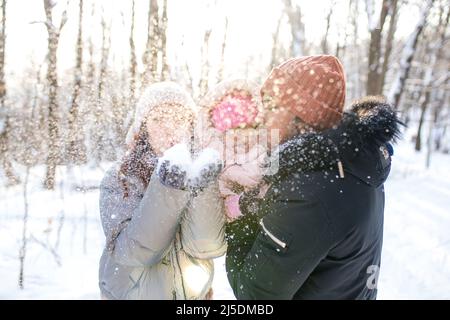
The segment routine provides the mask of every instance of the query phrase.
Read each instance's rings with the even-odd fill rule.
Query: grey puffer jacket
[[[219,257],[227,251],[224,233],[225,218],[223,214],[223,204],[218,195],[218,186],[216,182],[194,197],[191,192],[169,188],[161,184],[157,175],[153,174],[147,188],[137,179],[119,175],[119,166],[115,165],[107,171],[100,187],[100,211],[103,228],[106,238],[106,246],[100,261],[99,282],[102,296],[107,299],[203,299],[211,287],[214,271],[212,258]],[[127,185],[128,196],[124,197],[124,181]]]

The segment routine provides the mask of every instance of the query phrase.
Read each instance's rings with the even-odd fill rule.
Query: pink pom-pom
[[[222,99],[220,103],[216,105],[212,111],[212,122],[215,128],[220,131],[223,132],[229,129],[251,126],[253,125],[258,114],[258,108],[250,96],[232,95],[227,95]]]

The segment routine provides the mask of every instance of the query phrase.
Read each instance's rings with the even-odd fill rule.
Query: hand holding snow
[[[202,189],[215,180],[222,169],[222,161],[219,152],[211,148],[207,148],[201,151],[196,159],[193,160],[187,144],[178,144],[165,151],[163,156],[159,160],[157,170],[161,183],[174,188],[183,190],[187,189],[194,190]]]

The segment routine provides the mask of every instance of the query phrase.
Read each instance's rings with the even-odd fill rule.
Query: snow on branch
[[[53,22],[53,16],[52,12],[57,3],[55,0],[44,0],[44,8],[46,17],[46,21],[39,21],[31,22],[32,24],[35,23],[44,23],[48,29],[49,33],[60,33],[67,21],[67,8],[69,4],[69,0],[67,0],[65,8],[63,12],[62,13],[59,28],[57,29]]]
[[[427,0],[425,4],[421,10],[418,21],[413,31],[408,38],[403,49],[400,60],[400,66],[396,76],[393,82],[390,90],[388,96],[388,100],[396,106],[398,105],[403,89],[411,67],[411,63],[414,55],[419,37],[423,29],[428,15],[433,4],[434,0]]]
[[[371,32],[376,29],[379,28],[380,20],[380,14],[377,9],[376,11],[375,8],[375,0],[365,0],[366,9],[368,18],[368,23],[369,31]],[[383,10],[382,9],[381,7],[379,11]]]

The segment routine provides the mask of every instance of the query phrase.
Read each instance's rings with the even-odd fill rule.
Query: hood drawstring
[[[328,140],[330,141],[333,146],[337,154],[337,158],[336,160],[338,169],[339,177],[340,178],[342,179],[345,178],[344,170],[342,161],[341,160],[341,155],[338,147],[333,139],[329,138]]]
[[[338,159],[337,162],[339,172],[339,176],[340,178],[344,178],[345,177],[344,172],[343,165],[340,159]]]

